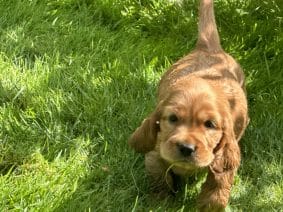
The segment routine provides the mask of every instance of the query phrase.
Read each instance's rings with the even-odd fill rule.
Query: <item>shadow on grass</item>
[[[283,144],[279,141],[282,136],[281,128],[283,121],[274,117],[274,114],[266,113],[267,117],[261,116],[254,117],[257,121],[253,122],[253,117],[250,119],[252,120],[250,126],[247,130],[244,138],[241,142],[242,152],[242,163],[238,175],[240,178],[243,185],[238,185],[241,194],[232,200],[233,204],[237,205],[244,210],[257,210],[261,211],[272,210],[278,210],[282,209],[282,188],[283,174],[281,153],[283,148]]]

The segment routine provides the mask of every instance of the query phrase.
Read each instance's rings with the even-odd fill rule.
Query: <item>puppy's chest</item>
[[[172,180],[174,191],[178,191],[184,189],[185,184],[190,185],[194,185],[200,181],[201,180],[202,180],[205,175],[207,170],[206,169],[198,170],[199,171],[193,170],[195,171],[190,170],[190,171],[176,167],[174,168],[172,168],[169,173],[170,173]]]

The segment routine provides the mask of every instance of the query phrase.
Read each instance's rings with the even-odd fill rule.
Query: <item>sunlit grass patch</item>
[[[46,160],[39,150],[32,153],[29,157],[25,159],[23,164],[16,167],[11,167],[11,170],[4,176],[0,177],[1,199],[1,210],[5,211],[11,209],[28,210],[34,208],[39,208],[51,210],[57,207],[61,204],[62,199],[67,198],[75,192],[77,188],[78,180],[85,176],[87,172],[87,168],[86,164],[88,155],[87,151],[82,147],[87,145],[87,141],[82,139],[75,141],[78,143],[78,147],[73,149],[69,156],[67,158],[62,150],[52,161]]]

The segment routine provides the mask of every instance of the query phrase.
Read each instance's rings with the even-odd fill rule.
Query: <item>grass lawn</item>
[[[175,199],[156,200],[150,193],[142,156],[135,153],[127,146],[127,138],[153,108],[155,103],[156,87],[162,73],[175,61],[190,51],[194,46],[197,34],[197,0],[186,0],[182,6],[162,0],[45,0],[0,0],[0,211],[181,211],[194,211],[196,198],[200,185],[187,186],[187,191],[179,194]],[[244,69],[246,75],[251,122],[241,142],[242,161],[232,192],[229,207],[231,211],[283,211],[283,33],[283,0],[254,1],[250,0],[216,0],[215,5],[216,15],[223,48],[237,59]]]

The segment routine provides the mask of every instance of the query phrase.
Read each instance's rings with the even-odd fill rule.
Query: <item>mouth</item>
[[[194,170],[198,168],[200,168],[194,164],[195,163],[184,161],[178,161],[171,164],[172,167],[176,167],[188,170]]]
[[[196,155],[188,157],[181,157],[180,155],[176,154],[163,154],[165,153],[161,151],[160,153],[161,159],[162,157],[164,161],[166,161],[169,166],[173,168],[173,167],[191,171],[192,170],[201,169],[208,166],[211,162],[211,160],[203,160],[199,161],[197,156]]]
[[[175,159],[164,157],[162,155],[162,157],[166,162],[170,164],[170,167],[176,167],[188,170],[191,170],[199,168],[199,165],[198,167],[192,158],[189,158]]]

